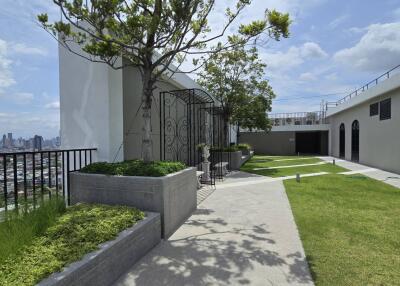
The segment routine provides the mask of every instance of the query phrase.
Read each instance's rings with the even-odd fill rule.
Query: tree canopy
[[[37,16],[42,26],[49,32],[69,51],[92,62],[101,62],[107,64],[116,70],[130,66],[138,68],[142,76],[143,94],[142,98],[143,120],[143,158],[146,162],[151,160],[151,148],[150,127],[152,96],[156,81],[160,79],[162,75],[172,76],[174,72],[191,72],[178,70],[187,57],[194,57],[193,61],[194,69],[205,63],[208,56],[233,47],[246,44],[252,41],[257,41],[260,37],[265,36],[278,40],[282,36],[288,35],[289,16],[275,11],[266,10],[264,19],[255,20],[247,24],[241,23],[236,34],[227,34],[234,22],[245,8],[250,4],[251,0],[238,0],[225,10],[225,19],[221,19],[222,25],[218,31],[211,31],[208,21],[210,15],[215,7],[216,0],[91,0],[87,1],[79,0],[52,0],[61,9],[62,20],[50,22],[46,13]],[[176,67],[171,66],[175,63]]]
[[[270,126],[266,112],[271,110],[271,103],[275,95],[269,83],[265,78],[265,72],[266,64],[261,61],[256,47],[246,48],[246,45],[239,45],[229,49],[212,55],[199,75],[198,83],[209,91],[221,102],[224,118],[226,122],[234,123],[244,128],[267,130]]]

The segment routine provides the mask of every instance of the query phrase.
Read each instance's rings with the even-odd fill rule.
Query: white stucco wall
[[[400,80],[396,89],[391,88],[389,92],[383,93],[370,98],[362,103],[353,105],[347,109],[343,109],[338,112],[333,113],[334,115],[330,116],[330,154],[336,157],[339,157],[339,128],[341,123],[345,123],[345,135],[346,139],[345,146],[345,158],[351,161],[351,125],[354,120],[358,120],[360,126],[359,149],[360,147],[359,157],[360,163],[390,171],[400,173],[400,102]],[[370,117],[369,108],[370,104],[386,99],[391,97],[391,119],[380,121],[379,115]]]
[[[98,148],[98,152],[96,152],[97,159],[101,161],[111,161],[115,159],[115,154],[119,147],[122,140],[123,131],[122,126],[123,119],[122,102],[122,71],[117,71],[113,70],[105,64],[89,62],[69,52],[61,46],[59,47],[60,77],[60,98],[61,132],[62,148]],[[122,159],[122,156],[116,158],[118,160]]]

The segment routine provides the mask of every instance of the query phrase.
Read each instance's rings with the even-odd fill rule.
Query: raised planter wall
[[[74,204],[79,202],[94,203],[98,203],[112,205],[122,205],[133,206],[145,211],[157,212],[161,214],[162,237],[167,238],[190,216],[197,206],[197,187],[196,168],[188,168],[184,170],[162,177],[117,176],[113,176],[96,174],[89,174],[77,172],[70,174],[71,203]]]
[[[242,164],[242,152],[240,151],[236,151],[234,152],[221,152],[221,156],[219,159],[219,156],[215,156],[214,155],[212,164],[214,165],[214,164],[218,163],[219,160],[222,160],[224,162],[229,162],[228,170],[239,170]]]
[[[115,281],[149,251],[161,241],[160,235],[161,227],[160,215],[156,213],[146,213],[146,218],[128,229],[121,232],[115,240],[104,243],[100,245],[100,249],[84,256],[82,260],[73,263],[66,267],[62,272],[53,274],[39,283],[38,286],[75,286],[88,285],[105,286],[110,285]]]

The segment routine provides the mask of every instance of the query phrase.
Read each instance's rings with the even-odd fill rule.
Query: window
[[[391,118],[391,99],[389,98],[380,102],[380,120],[386,120]]]
[[[379,103],[373,103],[375,104],[371,104],[370,107],[370,116],[375,116],[379,114]]]

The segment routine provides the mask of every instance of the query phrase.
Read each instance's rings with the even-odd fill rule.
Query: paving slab
[[[349,161],[336,159],[336,163],[340,166],[345,168],[351,171],[355,171],[352,173],[360,173],[366,176],[386,183],[395,187],[400,188],[400,174],[385,171],[375,168],[371,168],[370,166],[366,166],[361,164]],[[332,161],[335,157],[326,156],[320,157],[323,160],[328,161]]]
[[[169,239],[164,241],[140,261],[118,280],[114,285],[149,285],[153,286],[162,285],[273,285],[313,285],[307,262],[282,181],[266,182],[244,186],[242,184],[246,174],[237,173],[235,177],[226,179],[224,183],[218,185],[215,191],[199,205],[197,210]],[[249,177],[248,182],[260,179],[257,177]],[[229,183],[231,187],[221,188],[224,184]]]

